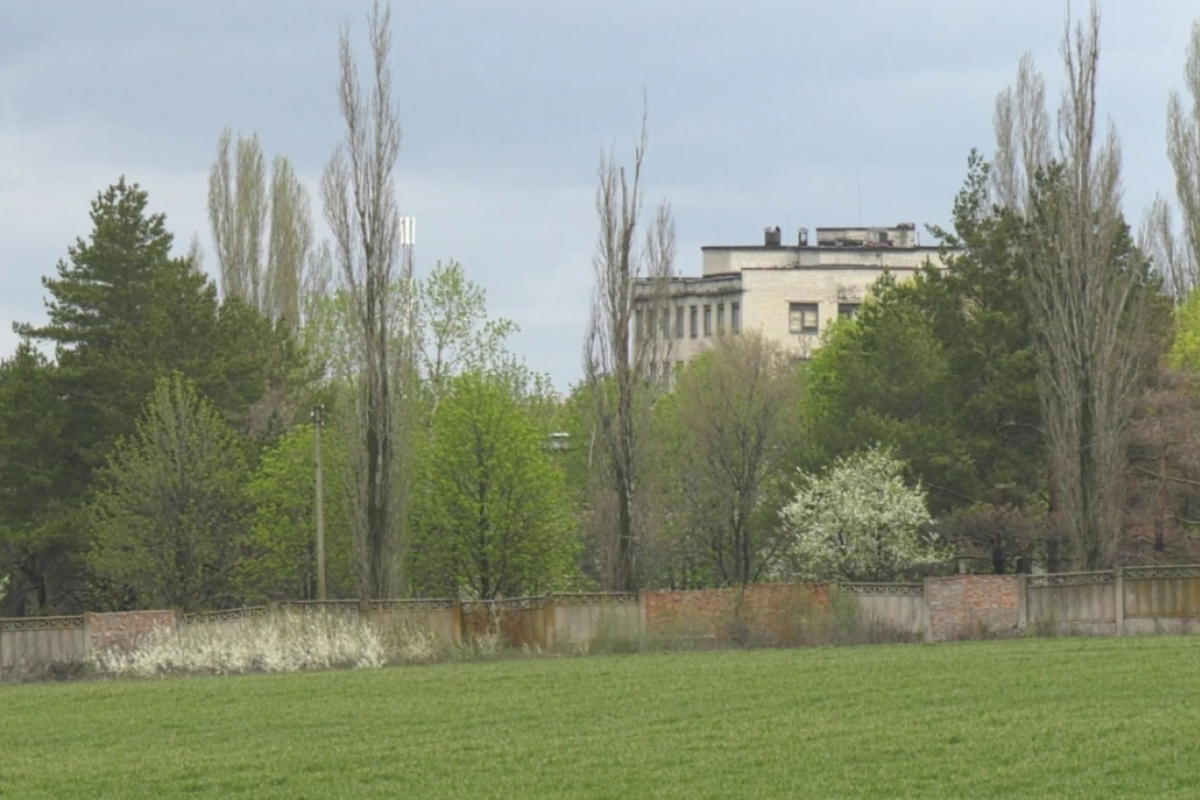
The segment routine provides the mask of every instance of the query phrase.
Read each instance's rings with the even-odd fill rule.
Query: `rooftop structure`
[[[854,316],[873,284],[886,272],[903,281],[928,263],[942,266],[940,247],[921,245],[915,223],[903,223],[890,227],[821,227],[811,238],[808,228],[800,228],[791,243],[784,243],[780,227],[766,227],[761,244],[703,246],[701,277],[683,276],[671,279],[665,287],[641,279],[638,289],[637,337],[652,336],[657,346],[645,349],[648,369],[654,375],[667,375],[709,347],[712,337],[754,329],[788,349],[797,358],[807,358],[818,345],[821,333],[836,319]]]

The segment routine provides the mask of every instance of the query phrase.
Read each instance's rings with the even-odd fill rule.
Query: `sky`
[[[416,269],[423,274],[440,260],[456,259],[487,292],[489,312],[520,325],[511,348],[564,391],[579,378],[597,227],[593,204],[596,164],[603,147],[628,162],[638,135],[644,93],[648,104],[647,198],[670,201],[678,224],[678,271],[699,275],[702,245],[760,244],[764,226],[796,227],[946,223],[972,147],[991,153],[994,96],[1014,80],[1020,55],[1032,51],[1056,101],[1061,82],[1058,49],[1068,8],[1065,0],[1008,0],[1001,4],[948,0],[603,0],[397,0],[393,3],[394,77],[404,136],[396,174],[401,211],[417,219]],[[268,157],[287,155],[312,191],[342,132],[335,96],[338,32],[347,24],[365,65],[366,0],[195,0],[0,2],[0,359],[18,345],[11,323],[44,320],[43,276],[51,275],[75,238],[89,234],[89,201],[123,175],[147,189],[152,210],[164,212],[181,255],[195,232],[212,255],[206,215],[207,175],[222,128],[258,134]],[[1125,159],[1125,208],[1132,221],[1174,182],[1165,153],[1165,112],[1170,90],[1181,90],[1185,51],[1198,6],[1185,0],[1107,0],[1103,5],[1100,110],[1120,131]]]

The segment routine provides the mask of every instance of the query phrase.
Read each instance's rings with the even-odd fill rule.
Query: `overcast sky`
[[[991,151],[994,95],[1012,81],[1020,54],[1032,50],[1056,95],[1065,0],[1009,0],[999,4],[952,0],[603,0],[423,0],[394,3],[395,75],[405,135],[397,176],[402,212],[418,218],[417,266],[424,273],[439,259],[457,258],[487,291],[490,310],[520,324],[513,348],[563,390],[577,380],[592,271],[594,174],[599,149],[614,144],[626,159],[637,135],[643,88],[650,99],[649,199],[669,198],[679,227],[679,270],[699,274],[701,245],[758,243],[767,224],[787,227],[857,224],[864,224],[945,223],[971,147]],[[356,41],[363,42],[368,0],[211,0],[196,2],[58,0],[51,2],[0,2],[0,357],[9,356],[17,344],[11,322],[44,319],[42,276],[51,274],[75,237],[88,234],[88,201],[123,174],[148,190],[152,209],[165,212],[181,253],[195,231],[207,246],[206,175],[222,128],[259,133],[268,156],[287,154],[311,188],[341,134],[334,96],[338,27],[348,21]],[[1168,91],[1179,88],[1190,26],[1200,7],[1185,0],[1107,0],[1102,35],[1101,104],[1124,140],[1126,212],[1137,219],[1157,191],[1171,191],[1172,179],[1163,149]]]

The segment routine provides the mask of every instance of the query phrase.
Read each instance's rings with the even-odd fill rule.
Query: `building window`
[[[645,333],[643,314],[643,309],[640,307],[635,310],[635,336],[637,340],[643,340]]]
[[[647,335],[650,337],[657,338],[658,325],[657,324],[657,309],[652,307],[647,310],[648,317],[647,320]]]
[[[703,332],[705,337],[710,337],[712,334],[712,307],[709,305],[704,305],[703,309],[704,323],[704,328]]]
[[[657,362],[652,360],[649,364],[649,379],[652,384],[657,382],[658,378],[657,367]]]
[[[697,306],[691,305],[689,309],[690,323],[690,338],[697,338],[698,334],[698,311]]]
[[[724,304],[717,304],[717,331],[718,335],[723,335],[725,331],[725,308]]]
[[[731,304],[731,327],[732,333],[737,334],[741,332],[741,321],[740,304],[735,302]]]
[[[659,337],[665,340],[670,338],[670,310],[669,306],[661,309],[659,323]]]
[[[818,303],[789,303],[789,332],[793,334],[814,334],[818,332],[819,326]]]
[[[680,339],[684,338],[684,328],[685,324],[684,317],[684,306],[677,306],[675,313],[675,338]]]
[[[838,303],[838,315],[839,319],[854,319],[858,316],[858,312],[861,304],[855,303]]]

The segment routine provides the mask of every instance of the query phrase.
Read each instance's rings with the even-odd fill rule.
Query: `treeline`
[[[91,227],[46,280],[48,323],[16,326],[24,341],[0,366],[0,616],[146,607],[208,608],[318,596],[316,447],[321,436],[325,579],[328,597],[507,596],[587,588],[700,587],[786,579],[886,580],[957,568],[954,555],[975,571],[1098,569],[1122,563],[1194,560],[1200,498],[1200,299],[1195,292],[1200,234],[1200,26],[1187,55],[1191,109],[1173,96],[1167,126],[1183,233],[1174,232],[1171,203],[1159,199],[1135,233],[1121,212],[1121,153],[1115,132],[1096,129],[1099,13],[1063,36],[1067,92],[1052,126],[1042,78],[1027,57],[997,102],[995,154],[971,156],[949,230],[933,230],[946,247],[946,269],[927,267],[911,281],[881,280],[855,320],[839,320],[807,362],[752,331],[715,337],[712,348],[668,381],[640,366],[671,361],[654,319],[636,336],[638,304],[659,302],[675,267],[675,226],[669,204],[644,210],[645,128],[629,165],[605,151],[598,166],[595,289],[583,350],[583,376],[564,399],[507,348],[515,324],[489,315],[482,289],[452,260],[416,277],[392,179],[401,136],[389,71],[390,19],[378,5],[369,18],[370,61],[361,84],[347,33],[341,39],[338,99],[346,134],[321,177],[318,201],[331,239],[316,241],[309,195],[283,156],[268,164],[257,138],[222,134],[208,189],[215,281],[206,275],[198,241],[179,259],[166,220],[137,185],[122,179],[92,201]]]

